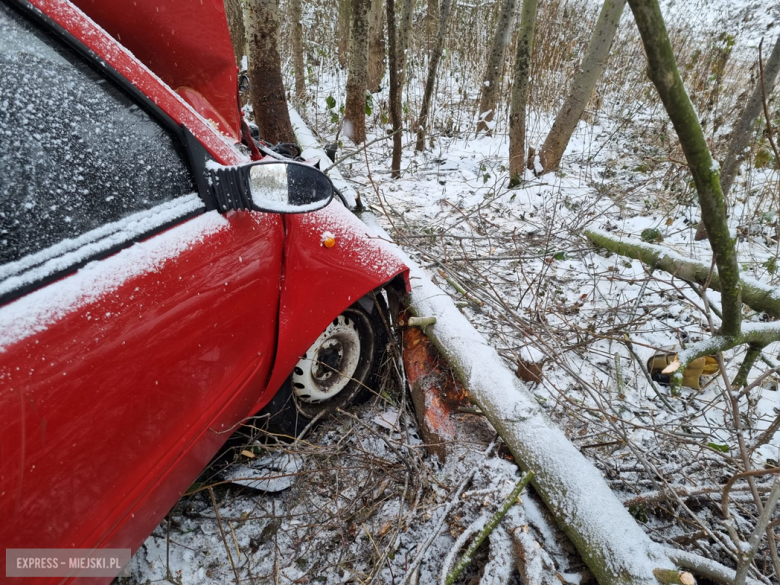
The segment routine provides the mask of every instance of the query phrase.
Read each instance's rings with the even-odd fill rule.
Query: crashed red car
[[[348,401],[371,377],[382,349],[383,287],[404,285],[405,268],[333,195],[329,179],[303,163],[260,161],[238,109],[236,71],[222,1],[137,0],[133,5],[97,0],[2,0],[0,9],[0,257],[0,541],[5,549],[138,548],[242,421],[274,402],[273,412],[291,412],[306,421],[322,409]]]

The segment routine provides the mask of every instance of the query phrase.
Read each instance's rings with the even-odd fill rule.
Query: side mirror
[[[326,175],[312,166],[296,162],[275,160],[267,162],[263,161],[241,166],[225,167],[213,163],[207,166],[211,187],[221,211],[245,209],[277,213],[299,213],[315,211],[329,204],[333,196],[333,185]]]

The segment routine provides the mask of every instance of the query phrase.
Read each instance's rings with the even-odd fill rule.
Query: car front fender
[[[266,405],[281,386],[299,360],[329,323],[345,309],[371,291],[387,283],[400,274],[408,274],[408,268],[384,242],[369,232],[369,228],[338,202],[334,202],[318,212],[285,216],[285,254],[282,277],[277,351],[270,379],[254,411]]]

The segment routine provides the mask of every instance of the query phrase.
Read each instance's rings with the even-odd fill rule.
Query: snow
[[[0,352],[4,352],[11,345],[47,328],[68,314],[100,297],[118,289],[125,282],[142,274],[163,269],[166,262],[210,235],[228,227],[228,221],[215,211],[211,211],[178,225],[148,240],[137,243],[101,261],[89,263],[77,272],[57,282],[56,286],[46,286],[0,308]]]

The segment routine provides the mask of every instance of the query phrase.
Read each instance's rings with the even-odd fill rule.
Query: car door
[[[5,76],[0,88],[0,456],[0,539],[6,548],[102,547],[137,547],[179,497],[257,399],[268,378],[276,343],[283,230],[280,216],[270,213],[208,211],[197,193],[184,145],[175,127],[134,99],[99,72],[101,61],[89,62],[28,16],[0,2],[0,68]]]

